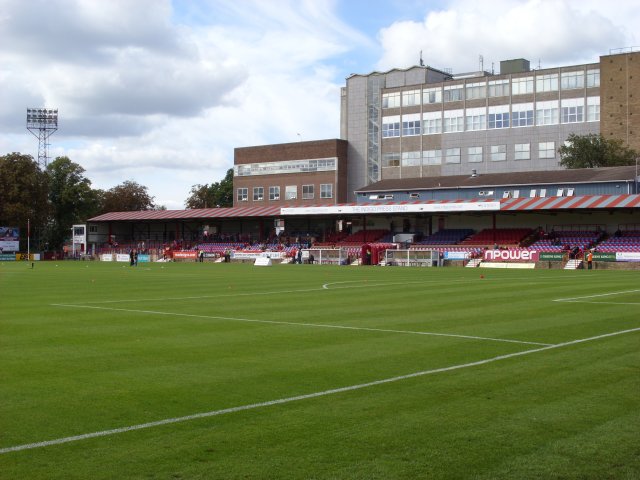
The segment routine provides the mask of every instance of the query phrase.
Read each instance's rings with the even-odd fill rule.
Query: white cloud
[[[554,0],[503,0],[488,2],[478,2],[474,0],[458,0],[450,3],[447,8],[427,13],[422,21],[406,21],[394,23],[380,32],[380,39],[384,52],[377,68],[384,70],[395,67],[406,67],[418,64],[418,51],[422,50],[425,63],[436,68],[452,68],[454,72],[465,72],[479,69],[479,54],[484,56],[484,70],[490,70],[493,62],[495,71],[499,71],[499,61],[515,58],[528,58],[533,68],[540,62],[542,68],[571,63],[597,62],[599,55],[608,54],[610,48],[633,45],[635,38],[623,25],[629,25],[632,18],[640,19],[640,13],[632,7],[632,1],[617,2],[614,9],[611,4],[600,1]],[[632,17],[620,16],[618,9],[624,11]]]
[[[479,53],[485,56],[485,68],[504,59],[524,57],[545,67],[555,63],[595,61],[610,48],[639,44],[634,28],[640,21],[634,0],[615,1],[615,8],[599,0],[499,0],[495,2],[457,0],[436,11],[428,11],[431,1],[398,2],[337,0],[176,0],[28,0],[0,0],[0,129],[0,154],[15,151],[36,155],[37,143],[24,128],[26,107],[59,107],[60,128],[51,139],[51,156],[66,155],[86,169],[86,175],[97,188],[110,188],[130,178],[149,187],[150,194],[169,208],[181,208],[192,185],[219,181],[232,165],[234,147],[338,137],[339,131],[340,88],[347,73],[416,65],[422,49],[425,62],[437,68],[451,67],[457,72],[477,69]],[[336,12],[351,9],[351,17],[378,16],[373,24],[389,26],[377,33],[380,45],[339,18]],[[380,50],[380,63],[352,70],[361,58],[371,58]],[[401,2],[403,21],[387,20]]]
[[[340,96],[331,59],[359,45],[370,44],[370,40],[335,17],[333,3],[314,0],[176,2],[149,0],[96,2],[92,0],[44,0],[38,1],[0,0],[0,62],[8,66],[9,74],[0,74],[0,100],[10,96],[11,114],[0,113],[0,126],[18,133],[24,126],[24,111],[27,106],[55,106],[60,110],[60,129],[52,138],[51,156],[62,154],[81,164],[96,188],[109,188],[130,178],[148,187],[155,200],[172,208],[181,208],[192,184],[219,181],[232,165],[234,147],[338,136]]]

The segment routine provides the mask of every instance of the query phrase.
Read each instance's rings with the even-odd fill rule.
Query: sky
[[[192,186],[220,181],[233,165],[234,148],[339,137],[340,89],[350,74],[411,67],[419,63],[421,52],[424,64],[457,72],[478,71],[481,54],[485,70],[499,72],[499,61],[526,57],[534,68],[597,62],[600,56],[620,48],[640,46],[640,0],[633,0],[265,0],[0,0],[0,156],[15,151],[38,158],[38,140],[26,128],[26,109],[32,107],[59,108],[59,129],[50,138],[49,159],[65,156],[82,166],[93,187],[107,190],[129,179],[147,187],[156,204],[171,209],[183,209]]]

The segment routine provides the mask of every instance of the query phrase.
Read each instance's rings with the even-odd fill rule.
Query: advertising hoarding
[[[19,251],[19,228],[15,227],[0,226],[0,253],[4,253],[15,252]]]

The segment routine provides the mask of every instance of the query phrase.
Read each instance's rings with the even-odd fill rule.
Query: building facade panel
[[[306,142],[301,142],[241,148],[235,149],[234,174],[234,207],[273,206],[283,206],[344,203],[347,199],[348,151],[347,141],[335,139]]]
[[[600,87],[601,91],[601,130],[604,138],[618,138],[631,148],[640,151],[640,84],[640,51],[630,51],[601,57]]]

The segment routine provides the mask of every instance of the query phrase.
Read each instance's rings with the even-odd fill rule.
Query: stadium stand
[[[456,245],[474,233],[472,229],[443,229],[414,243],[414,245]]]
[[[542,238],[536,241],[528,247],[531,250],[536,250],[542,252],[558,252],[572,250],[577,248],[583,251],[592,248],[603,236],[603,232],[591,231],[553,231],[546,238]]]
[[[600,243],[596,246],[596,252],[640,252],[640,230],[630,230],[626,231],[620,231]]]
[[[460,245],[467,246],[492,246],[496,245],[501,247],[512,246],[520,246],[528,237],[534,233],[534,230],[530,228],[506,228],[504,229],[485,229],[467,238],[460,243]]]

